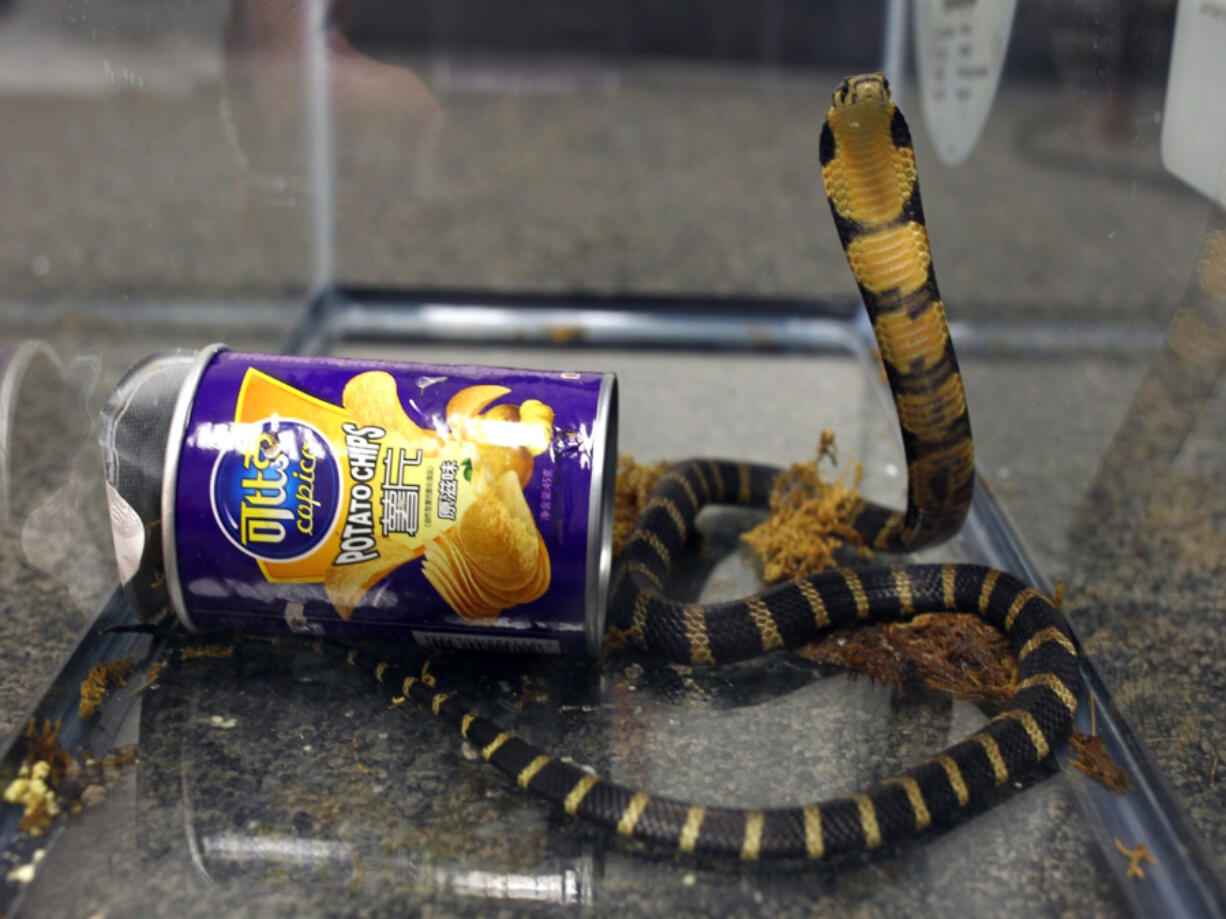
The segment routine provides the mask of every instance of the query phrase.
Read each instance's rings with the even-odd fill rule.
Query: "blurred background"
[[[323,98],[304,75],[306,2],[8,2],[0,16],[1,295],[12,310],[88,306],[102,312],[143,307],[141,317],[157,319],[193,300],[300,303],[318,275],[349,283],[525,290],[687,292],[801,296],[848,295],[846,272],[827,215],[813,150],[832,86],[846,72],[878,69],[886,58],[887,5],[855,2],[497,2],[493,0],[315,3],[327,17],[328,131],[310,121],[310,100]],[[1175,4],[1161,0],[1021,3],[1003,59],[1004,85],[971,158],[955,170],[934,157],[911,86],[909,41],[893,60],[916,135],[941,278],[956,317],[1134,319],[1161,324],[1192,262],[1207,206],[1163,171],[1157,155]]]

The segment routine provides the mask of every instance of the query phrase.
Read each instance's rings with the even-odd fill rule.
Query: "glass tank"
[[[1226,629],[1226,492],[1220,481],[1226,438],[1226,5],[1218,0],[831,0],[815,3],[452,0],[0,0],[0,734],[0,915],[514,915],[1213,916],[1226,914]],[[632,622],[610,580],[607,531],[631,469],[695,457],[814,469],[869,501],[902,509],[914,470],[891,395],[912,368],[874,336],[890,290],[848,270],[877,225],[823,182],[830,162],[856,173],[851,127],[823,128],[842,79],[880,71],[906,124],[873,135],[893,156],[914,157],[923,194],[900,202],[879,233],[925,228],[975,440],[974,495],[964,522],[946,540],[898,552],[835,551],[839,565],[962,563],[1002,569],[1060,603],[1080,659],[1074,738],[1033,769],[1000,771],[983,801],[918,834],[849,855],[777,862],[690,853],[700,822],[660,846],[572,818],[583,796],[552,803],[528,792],[542,768],[587,767],[628,789],[716,808],[786,809],[862,790],[992,724],[1003,703],[934,690],[901,625],[839,631],[731,663],[675,662],[600,625]],[[200,419],[209,373],[263,353],[261,379],[303,391],[293,410],[226,409],[275,445],[293,440],[302,507],[323,508],[325,489],[349,487],[349,538],[359,539],[361,431],[385,433],[386,395],[308,382],[315,368],[395,369],[397,419],[420,413],[398,446],[402,476],[425,455],[460,494],[474,471],[457,431],[546,430],[499,453],[498,495],[481,525],[519,527],[526,499],[587,514],[573,559],[530,543],[526,574],[507,573],[511,548],[480,556],[442,482],[383,484],[383,538],[436,514],[404,557],[449,600],[436,629],[378,573],[326,581],[308,569],[314,541],[272,558],[216,533],[189,547],[166,536],[192,497],[213,501],[273,455],[250,453],[235,467],[188,462],[220,428]],[[741,535],[770,517],[756,507],[707,506],[660,590],[692,607],[757,595],[770,571]],[[470,739],[382,680],[386,667],[427,680],[553,756],[510,779],[489,766],[500,743]],[[552,385],[618,380],[572,420],[565,393],[490,406],[512,373],[469,366],[535,370]],[[310,605],[326,587],[331,623],[371,596],[418,627],[338,634]],[[314,474],[319,433],[333,423],[348,436],[348,467],[331,486]],[[566,604],[539,584],[571,585],[578,643],[532,631]],[[482,609],[535,602],[522,641],[484,624]],[[229,524],[256,539],[280,510],[246,506]],[[200,635],[216,597],[248,631]],[[220,568],[230,552],[264,573],[258,585]],[[748,817],[742,856],[775,832]],[[379,681],[334,641],[380,658]],[[616,820],[632,834],[647,797]]]

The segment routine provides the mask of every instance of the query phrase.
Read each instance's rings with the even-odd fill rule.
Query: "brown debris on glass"
[[[133,672],[133,654],[124,657],[95,665],[79,687],[80,697],[78,707],[78,714],[81,719],[91,719],[97,712],[111,686],[126,686],[127,679]]]

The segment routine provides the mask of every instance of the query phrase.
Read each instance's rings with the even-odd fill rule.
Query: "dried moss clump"
[[[819,470],[820,461],[826,457],[835,462],[835,434],[823,430],[815,461],[795,464],[778,476],[769,503],[770,514],[765,521],[741,536],[763,561],[765,581],[770,582],[807,575],[834,565],[834,552],[843,544],[853,545],[867,556],[869,552],[860,534],[850,525],[862,506],[858,490],[862,470],[859,464],[853,464],[829,482]],[[655,486],[672,464],[667,462],[640,465],[631,456],[621,455],[618,460],[614,507],[613,554],[619,556]]]
[[[870,553],[860,534],[851,525],[862,504],[858,489],[862,471],[859,464],[853,463],[832,481],[825,479],[818,466],[824,457],[834,458],[833,434],[823,432],[822,443],[815,461],[795,464],[779,475],[772,492],[768,518],[741,537],[763,561],[765,581],[771,582],[804,576],[832,567],[835,562],[834,552],[844,544],[854,546],[866,555]]]
[[[138,695],[155,686],[162,672],[168,663],[166,659],[161,659],[151,664],[142,683],[142,684],[135,689],[132,694],[134,696]]]
[[[110,686],[115,685],[122,686],[126,685],[127,678],[133,671],[133,655],[130,654],[122,658],[95,665],[80,686],[80,697],[78,712],[80,718],[85,719],[93,717],[97,712]]]
[[[907,622],[891,623],[885,627],[887,635],[904,657],[914,663],[927,686],[935,690],[949,693],[959,698],[1005,701],[1016,691],[1018,667],[1011,645],[1003,633],[976,615],[960,614],[923,614]]]
[[[1126,772],[1114,763],[1110,758],[1104,742],[1099,736],[1080,732],[1074,729],[1070,732],[1068,742],[1076,757],[1070,761],[1071,765],[1109,789],[1121,793],[1128,791],[1131,787]]]
[[[32,718],[27,727],[25,736],[29,749],[16,778],[5,788],[3,797],[7,803],[20,805],[24,811],[18,825],[19,830],[40,836],[62,809],[54,791],[63,783],[66,776],[71,777],[78,771],[78,764],[60,745],[58,739],[61,724],[45,722],[40,731]]]
[[[234,653],[234,646],[217,643],[194,645],[185,646],[181,650],[181,659],[185,661],[194,659],[209,658],[223,659],[231,657]]]
[[[1152,865],[1156,865],[1156,860],[1145,843],[1139,843],[1130,850],[1117,836],[1114,840],[1115,846],[1121,855],[1130,860],[1125,876],[1129,878],[1143,879],[1145,875],[1141,862],[1147,862]]]
[[[852,676],[863,674],[874,682],[899,688],[914,676],[914,671],[888,641],[883,625],[869,625],[858,628],[842,628],[829,633],[819,641],[801,645],[794,649],[796,654],[821,665],[849,670]]]
[[[50,768],[46,762],[40,761],[33,764],[23,763],[16,778],[5,788],[4,795],[5,802],[23,807],[23,814],[18,823],[18,829],[33,835],[41,835],[61,810],[53,788],[48,780]]]
[[[821,641],[797,650],[803,657],[824,664],[844,667],[854,674],[863,673],[876,682],[900,688],[915,679],[933,690],[976,701],[1000,702],[1010,697],[1016,689],[1017,664],[1008,641],[997,629],[972,614],[923,614],[908,622],[879,624],[833,632]]]
[[[49,828],[54,819],[65,812],[74,814],[105,799],[107,791],[119,778],[117,768],[134,762],[137,756],[135,747],[126,747],[102,759],[96,759],[86,754],[80,763],[59,744],[60,723],[45,722],[40,730],[31,718],[25,733],[28,750],[15,779],[4,789],[3,798],[5,802],[21,806],[24,811],[17,828],[34,836],[41,835]]]

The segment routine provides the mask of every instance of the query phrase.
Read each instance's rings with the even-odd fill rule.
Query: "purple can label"
[[[172,601],[191,627],[280,630],[353,637],[392,637],[439,645],[582,653],[598,642],[600,591],[593,586],[602,552],[605,461],[617,451],[608,441],[609,375],[287,357],[221,351],[211,356],[180,399],[186,423],[177,449],[171,444],[167,500],[173,502],[166,554]]]

